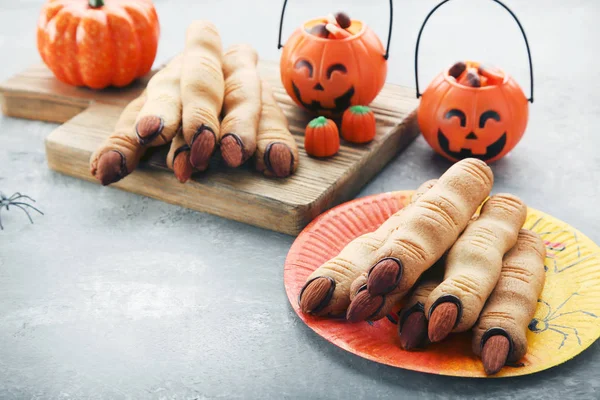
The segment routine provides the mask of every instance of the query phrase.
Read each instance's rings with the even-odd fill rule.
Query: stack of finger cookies
[[[309,276],[299,296],[299,304],[303,313],[326,317],[344,317],[350,322],[373,321],[386,317],[397,304],[403,305],[399,321],[400,344],[405,350],[422,349],[433,343],[445,340],[451,333],[472,331],[472,348],[475,355],[481,357],[484,370],[489,375],[497,373],[504,365],[516,362],[524,356],[527,348],[526,329],[535,312],[537,301],[545,282],[544,260],[545,246],[537,234],[523,228],[528,208],[519,198],[511,194],[497,194],[490,196],[493,184],[493,173],[485,162],[475,159],[465,159],[455,164],[437,180],[425,182],[415,193],[410,204],[389,218],[376,230],[354,239],[337,255],[323,264]]]
[[[288,127],[288,121],[275,100],[270,86],[260,78],[257,68],[258,56],[255,50],[247,45],[233,45],[223,53],[220,35],[214,25],[207,21],[195,21],[187,29],[184,51],[153,76],[142,94],[124,109],[112,133],[90,158],[90,171],[104,186],[118,181],[134,171],[147,148],[171,144],[166,163],[181,183],[189,180],[193,172],[207,170],[212,157],[219,149],[225,164],[234,169],[253,159],[256,169],[268,176],[284,178],[296,172],[299,159],[297,145]]]

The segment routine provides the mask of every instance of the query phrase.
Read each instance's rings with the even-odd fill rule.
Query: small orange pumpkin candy
[[[157,14],[151,0],[48,0],[43,7],[38,21],[37,34],[37,45],[40,56],[59,81],[75,86],[86,86],[93,89],[101,89],[109,86],[122,87],[147,74],[150,70],[155,60],[160,30]]]
[[[334,121],[333,121],[322,116],[312,120],[308,125],[305,132],[305,149],[308,154],[315,157],[327,157],[335,155],[338,151],[340,146],[339,133],[338,129]]]
[[[346,110],[343,115],[341,131],[342,137],[346,140],[353,143],[368,143],[374,139],[376,132],[376,123],[374,113],[369,107],[357,105],[359,106],[353,106]]]

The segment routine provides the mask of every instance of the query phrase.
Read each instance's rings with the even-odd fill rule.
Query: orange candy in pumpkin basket
[[[525,40],[529,61],[531,89],[531,96],[528,100],[523,91],[514,79],[499,69],[492,69],[471,61],[464,63],[460,62],[438,75],[430,84],[423,94],[419,93],[418,74],[418,54],[421,35],[428,20],[437,9],[450,0],[443,0],[427,16],[418,35],[415,53],[415,71],[417,98],[422,97],[418,110],[418,121],[420,129],[426,141],[436,152],[452,161],[474,157],[490,163],[503,157],[516,146],[524,134],[528,120],[528,102],[533,102],[533,73],[531,57],[528,41],[522,26],[516,16],[508,7],[498,0],[492,0],[508,11],[517,23]]]
[[[318,18],[306,22],[293,33],[283,47],[281,43],[282,26],[287,0],[284,3],[281,16],[278,47],[283,49],[280,61],[281,80],[289,96],[301,107],[315,114],[333,116],[340,115],[351,105],[368,105],[373,101],[383,87],[387,76],[387,62],[392,28],[393,6],[390,0],[390,21],[387,48],[385,49],[375,32],[360,20],[352,20],[345,31],[349,33],[347,37],[343,30],[327,24],[327,18]],[[318,35],[318,28],[323,25],[327,26],[335,32],[331,36],[323,30],[322,34]]]

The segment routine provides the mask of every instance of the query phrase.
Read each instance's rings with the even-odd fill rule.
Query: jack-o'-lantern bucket
[[[523,28],[516,16],[508,7],[498,0],[492,0],[508,11],[517,23],[523,35],[526,44],[529,62],[531,97],[528,99],[521,88],[514,79],[498,68],[492,68],[473,61],[459,62],[441,73],[431,82],[425,92],[420,95],[418,77],[418,54],[421,35],[428,20],[437,9],[450,0],[443,0],[427,16],[418,35],[415,53],[415,73],[417,98],[422,97],[418,109],[418,121],[420,129],[426,141],[436,152],[452,161],[473,157],[490,163],[503,157],[513,149],[522,138],[528,122],[528,102],[533,103],[533,72],[530,48]]]
[[[282,83],[290,97],[302,108],[317,115],[339,116],[349,107],[355,105],[368,105],[374,100],[384,85],[387,75],[387,62],[391,37],[393,12],[392,0],[389,1],[390,9],[390,17],[388,41],[385,50],[376,32],[359,20],[349,19],[348,26],[339,32],[341,36],[320,36],[314,33],[314,29],[327,24],[328,19],[324,17],[308,21],[293,32],[284,47],[281,43],[283,20],[287,4],[285,0],[283,6],[280,22],[278,48],[283,48],[280,61],[280,70]]]

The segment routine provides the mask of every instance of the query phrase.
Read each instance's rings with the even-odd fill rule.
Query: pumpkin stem
[[[104,6],[104,0],[88,0],[88,3],[91,8],[100,8]]]
[[[327,125],[328,121],[323,115],[312,120],[309,124],[310,127],[313,128],[319,128],[324,126]]]
[[[369,107],[360,105],[356,105],[351,107],[350,108],[351,113],[359,115],[361,115],[367,114],[371,111]]]

